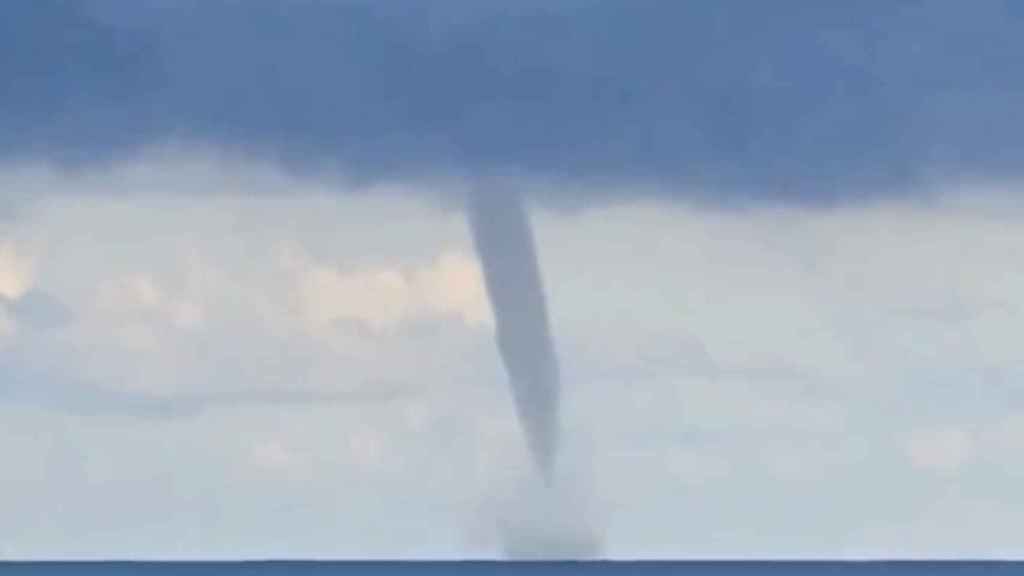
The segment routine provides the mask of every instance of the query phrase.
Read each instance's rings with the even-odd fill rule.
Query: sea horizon
[[[359,574],[370,573],[446,574],[456,570],[469,574],[493,574],[510,572],[547,573],[634,573],[638,571],[702,574],[754,575],[767,574],[929,574],[943,573],[966,574],[1020,573],[1024,568],[1024,560],[904,559],[852,559],[834,560],[812,559],[764,560],[716,559],[686,560],[652,559],[543,560],[467,559],[436,560],[432,559],[373,560],[259,559],[237,560],[142,560],[121,559],[117,560],[0,560],[0,574],[135,574],[139,573],[184,575],[189,574]]]

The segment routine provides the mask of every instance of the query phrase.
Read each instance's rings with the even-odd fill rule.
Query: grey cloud
[[[24,326],[39,330],[50,330],[60,328],[69,324],[73,319],[73,312],[61,301],[47,292],[37,289],[33,289],[7,304],[19,326]]]
[[[115,415],[146,418],[183,418],[194,417],[210,410],[251,406],[355,405],[381,405],[413,397],[419,392],[416,387],[393,381],[369,381],[334,390],[307,386],[303,387],[263,385],[224,390],[212,389],[204,391],[160,394],[119,388],[24,359],[24,348],[0,353],[0,367],[5,375],[0,390],[0,402],[26,405],[80,415]]]
[[[159,364],[146,366],[146,358],[136,358],[137,351],[121,350],[116,357],[106,361],[118,363],[99,374],[87,374],[83,371],[81,353],[53,334],[51,330],[70,320],[70,312],[54,298],[39,292],[31,292],[9,305],[15,311],[19,332],[0,352],[0,401],[83,415],[115,415],[146,418],[170,418],[193,417],[211,410],[248,406],[359,405],[381,405],[411,398],[423,392],[421,387],[399,379],[375,378],[365,374],[339,374],[335,381],[312,380],[308,373],[309,352],[300,355],[295,344],[282,343],[272,339],[243,347],[238,342],[237,335],[223,330],[190,338],[183,342],[168,342],[181,356],[169,383],[161,380]],[[90,353],[99,358],[119,345],[96,335],[101,341],[94,343]],[[136,362],[146,369],[136,370],[131,368]]]
[[[878,0],[839,6],[804,0],[757,4],[735,0],[684,2],[652,0],[624,3],[587,0],[506,2],[453,0],[431,3],[351,1],[339,2],[161,2],[17,0],[8,6],[0,47],[5,54],[0,120],[7,127],[0,146],[6,155],[46,154],[73,160],[88,159],[167,138],[199,139],[269,155],[291,165],[335,163],[364,176],[457,170],[477,173],[510,170],[555,177],[667,180],[713,190],[717,202],[765,199],[817,202],[857,199],[865,188],[902,189],[934,171],[1007,176],[1018,175],[1023,153],[1019,108],[1024,84],[1015,56],[1024,49],[1024,18],[1013,1],[891,3]]]

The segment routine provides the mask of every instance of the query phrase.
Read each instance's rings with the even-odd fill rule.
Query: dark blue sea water
[[[160,562],[104,562],[0,563],[0,576],[41,575],[75,575],[232,576],[351,575],[373,574],[378,575],[438,576],[451,574],[473,576],[525,574],[539,575],[554,574],[567,576],[635,574],[682,574],[731,576],[850,575],[953,575],[966,576],[996,574],[1002,575],[1017,574],[1024,576],[1024,562],[722,562],[473,562]]]

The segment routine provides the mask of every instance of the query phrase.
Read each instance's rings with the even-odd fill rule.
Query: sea
[[[518,562],[482,561],[448,562],[414,562],[352,561],[334,562],[312,561],[260,561],[256,562],[0,562],[0,576],[86,575],[199,576],[379,575],[438,576],[451,574],[472,576],[513,575],[517,574],[574,576],[578,575],[675,574],[737,576],[870,575],[954,575],[963,576],[997,574],[1003,575],[1016,574],[1024,576],[1024,562],[975,561],[862,561],[858,562],[796,561],[652,561]]]

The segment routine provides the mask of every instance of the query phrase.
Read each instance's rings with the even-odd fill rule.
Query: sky
[[[1021,102],[1024,81],[1015,57],[1024,47],[1024,10],[1014,1],[821,2],[659,1],[310,1],[12,0],[0,20],[0,498],[0,558],[490,557],[501,547],[495,519],[516,506],[532,470],[494,337],[495,320],[462,205],[468,196],[516,188],[529,204],[563,382],[563,452],[585,507],[612,557],[1023,557],[1024,505],[1016,489],[1024,473],[1024,368],[1017,337],[1024,310]]]

